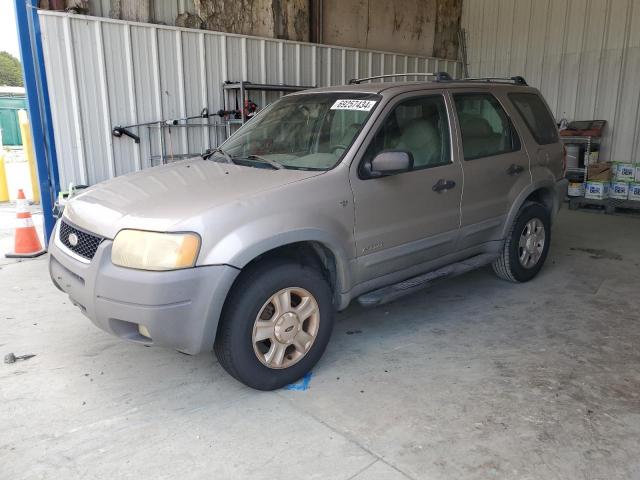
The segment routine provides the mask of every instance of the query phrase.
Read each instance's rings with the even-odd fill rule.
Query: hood
[[[307,171],[287,169],[278,170],[241,166],[194,158],[125,175],[93,186],[70,200],[65,208],[64,216],[79,227],[107,238],[113,238],[121,228],[132,228],[161,231],[169,231],[174,224],[221,205],[239,201],[260,193],[321,174],[321,171]]]

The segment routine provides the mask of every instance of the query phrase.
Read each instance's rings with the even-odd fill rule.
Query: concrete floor
[[[360,479],[640,479],[640,219],[563,211],[556,225],[550,257],[540,276],[528,285],[514,285],[500,281],[484,269],[372,311],[353,306],[339,316],[328,350],[313,372],[309,390],[262,393],[248,389],[228,376],[210,354],[191,358],[173,351],[123,343],[94,328],[48,281],[46,258],[0,267],[0,353],[38,354],[30,360],[0,367],[0,478],[161,478],[270,479],[277,478]]]

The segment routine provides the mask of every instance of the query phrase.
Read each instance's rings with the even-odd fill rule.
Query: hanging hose
[[[133,139],[135,143],[140,143],[140,137],[134,133],[129,129],[139,127],[157,125],[161,127],[164,125],[177,125],[183,122],[200,118],[204,119],[215,116],[224,117],[232,114],[237,115],[238,111],[237,109],[232,111],[219,110],[214,113],[209,113],[208,109],[205,106],[201,111],[199,115],[189,116],[175,119],[161,120],[128,125],[121,126],[121,125],[114,126],[112,129],[112,136],[119,138],[123,136],[123,135]]]

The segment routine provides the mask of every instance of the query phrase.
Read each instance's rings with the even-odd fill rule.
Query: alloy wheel
[[[523,267],[529,269],[534,267],[539,261],[542,256],[544,250],[546,239],[546,234],[543,222],[538,218],[533,218],[526,223],[520,236],[518,251],[518,255],[520,263]]]
[[[254,351],[261,364],[273,369],[283,369],[288,368],[300,361],[310,350],[318,333],[320,320],[320,313],[317,301],[309,291],[299,287],[290,287],[281,290],[272,295],[261,308],[255,320],[252,335],[252,342]]]

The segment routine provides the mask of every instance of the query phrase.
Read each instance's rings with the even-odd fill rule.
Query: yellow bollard
[[[0,153],[0,202],[9,202],[9,196],[5,166],[4,153]]]
[[[32,200],[35,204],[40,202],[40,194],[35,164],[35,157],[32,142],[31,130],[26,110],[18,110],[18,116],[22,139],[24,153],[28,163],[29,167],[32,192]]]

